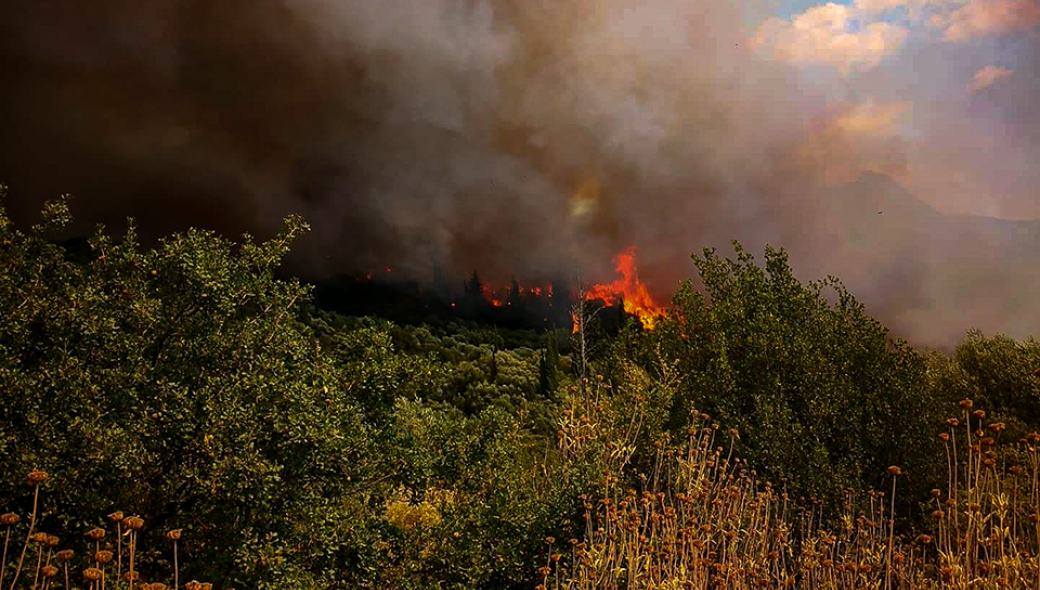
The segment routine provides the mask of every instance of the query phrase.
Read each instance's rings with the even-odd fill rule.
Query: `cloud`
[[[961,6],[970,0],[854,0],[853,5],[857,11],[868,13],[879,13],[905,10],[910,20],[921,20],[926,11],[944,11]]]
[[[759,29],[754,39],[754,44],[771,52],[774,57],[785,62],[802,65],[822,65],[834,67],[843,75],[875,68],[887,57],[899,51],[907,39],[908,30],[900,25],[887,22],[868,22],[857,29],[853,26],[856,22],[854,10],[847,6],[831,3],[813,7],[789,20],[774,18],[767,20]]]
[[[911,112],[913,103],[901,101],[889,102],[870,97],[861,101],[834,105],[826,116],[822,118],[815,132],[806,136],[799,148],[799,154],[802,165],[816,170],[826,185],[834,186],[852,182],[866,170],[899,177],[907,170],[900,128],[903,118]]]
[[[953,42],[964,42],[978,37],[1014,33],[1029,30],[1040,24],[1040,0],[973,0],[951,12],[945,20],[938,20],[944,27],[944,39]]]
[[[850,108],[835,118],[835,125],[847,132],[863,136],[882,137],[890,137],[899,134],[899,118],[909,111],[912,105],[907,102],[896,102],[886,103],[870,98]]]
[[[884,12],[901,8],[910,4],[910,0],[855,0],[853,6],[858,10],[871,13],[878,12]]]
[[[1030,30],[1040,24],[1040,0],[854,0],[853,10],[862,17],[868,19],[884,14],[899,14],[910,26],[925,25],[940,32],[944,40],[951,42],[963,42],[985,36],[1009,34]]]
[[[983,68],[977,71],[970,86],[973,91],[978,91],[1014,74],[1014,70],[991,65]]]

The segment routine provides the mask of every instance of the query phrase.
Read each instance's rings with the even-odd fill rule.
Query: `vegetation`
[[[117,239],[100,227],[82,254],[56,243],[70,216],[65,201],[48,203],[39,225],[19,231],[0,209],[0,522],[5,536],[0,588],[380,588],[407,589],[522,588],[1033,588],[1040,584],[1040,434],[1040,345],[971,332],[951,355],[915,350],[891,337],[835,279],[804,285],[794,277],[783,251],[768,249],[762,267],[737,245],[737,259],[723,259],[711,250],[696,258],[701,288],[686,284],[654,330],[644,331],[634,319],[617,335],[596,328],[597,313],[581,313],[578,334],[499,327],[458,319],[405,326],[370,317],[347,317],[315,305],[311,286],[277,277],[276,268],[307,224],[294,217],[267,243],[246,236],[238,243],[195,229],[142,246],[133,228]]]

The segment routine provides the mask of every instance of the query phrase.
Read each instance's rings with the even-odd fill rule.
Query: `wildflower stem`
[[[117,521],[117,564],[116,581],[117,587],[122,577],[122,547],[121,542],[122,536],[121,525],[121,521]]]
[[[43,549],[42,545],[38,548],[37,563],[34,575],[34,579],[32,589],[35,590],[39,584],[39,580],[41,572],[41,568],[43,564]]]
[[[10,538],[11,532],[11,528],[12,527],[8,526],[6,531],[4,547],[2,560],[0,560],[0,589],[3,585],[3,578],[6,572],[6,562]]]
[[[134,563],[136,543],[136,530],[131,529],[129,547],[129,568],[128,572],[130,577],[129,582],[129,590],[133,590],[134,584]]]
[[[33,507],[30,518],[30,526],[26,538],[25,544],[22,550],[11,586],[9,590],[14,590],[18,582],[26,553],[33,534],[37,516],[37,511],[39,491],[39,483],[34,484],[34,494]]]
[[[892,492],[890,500],[890,504],[888,545],[886,561],[886,590],[891,590],[892,563],[894,542],[895,499],[897,476],[893,474],[892,481]]]

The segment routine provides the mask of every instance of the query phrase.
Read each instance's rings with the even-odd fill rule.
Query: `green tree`
[[[545,333],[545,348],[540,351],[539,360],[539,393],[546,397],[553,396],[560,384],[559,333],[553,328]]]
[[[187,575],[208,578],[222,586],[318,588],[358,586],[375,573],[380,559],[375,546],[380,524],[369,508],[402,476],[406,467],[385,450],[392,442],[390,398],[422,389],[430,373],[422,360],[398,356],[386,331],[371,327],[342,336],[329,349],[297,315],[310,290],[296,281],[276,280],[274,272],[292,242],[308,229],[300,218],[288,218],[282,231],[270,241],[256,244],[248,235],[239,245],[198,229],[166,238],[153,248],[141,247],[132,226],[118,243],[100,229],[90,241],[92,255],[83,264],[67,260],[63,249],[48,240],[70,220],[64,200],[47,204],[43,222],[23,234],[0,210],[0,416],[0,505],[15,506],[24,496],[23,476],[32,468],[45,469],[55,477],[47,494],[47,527],[74,530],[101,524],[100,517],[116,509],[143,516],[155,540],[144,545],[161,549],[165,529],[185,528]]]
[[[1040,428],[1040,343],[1031,338],[1020,342],[1004,335],[988,337],[976,330],[971,330],[949,357],[937,354],[931,356],[930,370],[934,398],[945,399],[948,405],[962,398],[972,398],[978,407],[984,409],[993,419],[1005,421],[1009,428],[1006,437],[1016,437],[1024,435],[1026,431]]]
[[[705,289],[701,294],[688,280],[674,297],[674,311],[647,337],[645,352],[627,351],[658,373],[674,371],[678,384],[670,422],[675,435],[685,431],[691,410],[709,413],[716,423],[741,431],[741,452],[764,477],[777,481],[785,477],[792,492],[834,495],[844,486],[876,486],[888,465],[902,465],[916,494],[937,482],[929,461],[941,453],[933,436],[943,416],[943,407],[928,398],[924,359],[903,342],[890,340],[884,327],[866,314],[862,305],[834,278],[802,285],[792,272],[785,252],[767,247],[764,268],[756,265],[751,255],[734,242],[737,258],[722,260],[713,249],[694,259]]]

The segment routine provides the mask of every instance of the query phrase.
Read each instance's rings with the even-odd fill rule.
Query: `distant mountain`
[[[851,290],[867,304],[871,311],[901,335],[922,344],[943,345],[958,341],[968,328],[978,328],[988,333],[1003,332],[1020,338],[1040,331],[1040,221],[1003,220],[990,217],[942,214],[884,174],[866,173],[850,184],[826,190],[821,196],[821,238],[827,246],[824,267],[844,280]]]

